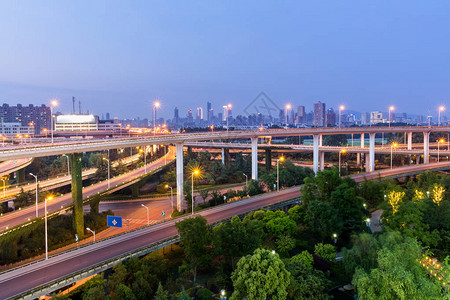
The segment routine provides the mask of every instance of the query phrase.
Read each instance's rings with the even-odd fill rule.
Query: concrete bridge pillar
[[[361,143],[360,147],[363,148],[365,147],[365,134],[363,133],[361,133],[361,141],[360,145]]]
[[[357,153],[356,161],[357,167],[360,167],[361,163],[361,153]]]
[[[19,185],[25,182],[25,168],[22,168],[20,169],[15,172],[15,176],[17,185]]]
[[[369,172],[373,172],[375,169],[375,133],[370,133],[369,136],[369,157],[368,162],[369,168]],[[367,166],[367,161],[366,164]]]
[[[320,171],[323,171],[324,170],[325,154],[324,156],[325,152],[324,151],[320,151]]]
[[[313,170],[316,175],[319,170],[319,135],[315,134],[317,135],[313,135]]]
[[[176,146],[176,170],[177,192],[177,210],[180,211],[182,210],[183,192],[183,185],[184,181],[183,174],[183,143],[178,143],[174,145]]]
[[[222,161],[222,165],[225,166],[225,148],[222,148],[221,151]]]
[[[319,136],[319,146],[323,146],[323,136],[321,133]]]
[[[252,165],[252,179],[254,180],[258,180],[258,138],[256,137],[252,138],[251,139],[251,147]]]
[[[428,132],[423,132],[424,138],[424,143],[423,141],[424,149],[424,164],[428,164],[429,162],[429,137],[430,133]]]
[[[75,153],[69,155],[70,168],[71,176],[71,188],[72,194],[73,214],[72,218],[73,222],[73,228],[80,238],[84,236],[84,221],[83,206],[82,183],[82,163],[81,165],[82,157],[82,153]]]
[[[408,150],[412,150],[412,134],[413,134],[412,132],[408,132],[407,135],[407,148]]]
[[[266,149],[265,152],[265,163],[266,171],[270,172],[270,171],[272,168],[272,156],[271,149]]]

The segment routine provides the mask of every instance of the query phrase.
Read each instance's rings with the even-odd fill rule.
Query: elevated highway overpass
[[[11,298],[32,299],[48,293],[69,284],[112,267],[125,259],[144,255],[158,248],[178,241],[175,223],[190,216],[186,216],[159,224],[150,226],[94,243],[84,247],[53,256],[46,260],[41,260],[13,270],[0,274],[0,298],[4,299]],[[300,196],[299,186],[275,192],[268,193],[207,209],[195,214],[204,216],[210,224],[216,222],[263,207],[277,204]],[[378,171],[367,174],[359,174],[350,176],[358,182],[368,179],[399,176],[431,170],[450,169],[450,162],[420,165]]]

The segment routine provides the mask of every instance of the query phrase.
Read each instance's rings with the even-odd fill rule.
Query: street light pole
[[[246,179],[246,183],[245,185],[247,188],[248,184],[248,177],[244,172],[243,175],[244,175]]]
[[[444,111],[445,109],[445,107],[444,106],[440,106],[438,110],[438,126],[440,126],[441,122],[441,111]]]
[[[48,234],[47,211],[47,201],[52,200],[53,197],[49,196],[51,197],[45,198],[44,205],[45,223],[45,250],[46,258],[44,259],[48,260]]]
[[[174,207],[173,200],[173,188],[167,184],[165,186],[166,190],[168,188],[170,188],[171,192],[171,202],[172,212]]]
[[[230,105],[232,104],[228,104],[227,107],[227,119],[226,117],[227,121],[226,119],[227,123],[227,133],[228,135],[229,127],[229,111],[230,111],[232,106]]]
[[[157,109],[160,105],[160,102],[154,102],[153,109],[153,127],[154,135],[156,135],[156,107]]]
[[[338,168],[339,172],[339,176],[341,176],[341,153],[345,153],[346,151],[346,149],[341,149],[341,151],[339,151],[339,164],[338,162],[339,166]]]
[[[291,108],[291,105],[289,104],[288,103],[285,107],[285,122],[287,128],[288,125],[288,112]]]
[[[194,170],[192,173],[191,179],[192,183],[190,184],[192,184],[191,189],[191,193],[192,207],[192,211],[191,213],[193,216],[194,212],[194,194],[193,196],[194,190],[194,175],[196,175],[200,172],[198,170]]]
[[[446,142],[443,140],[445,139],[440,139],[436,142],[438,142],[438,153],[437,162],[441,161],[440,160],[439,152],[440,150],[439,144],[442,143]]]
[[[91,230],[90,228],[86,228],[86,230],[90,231],[93,235],[93,241],[95,244],[95,231]]]
[[[391,127],[391,111],[395,110],[394,109],[394,106],[390,106],[389,109],[389,127]]]
[[[142,204],[140,205],[145,208],[146,208],[147,212],[147,225],[149,225],[149,209],[146,205]]]
[[[108,190],[110,187],[110,160],[106,158],[104,158],[102,159],[108,162]]]
[[[51,109],[51,142],[52,144],[54,142],[53,133],[54,130],[53,125],[54,127],[53,122],[54,124],[53,119],[53,109],[56,105],[57,107],[57,101],[55,100],[54,99],[51,103],[50,107]]]
[[[37,176],[32,173],[29,173],[29,175],[33,176],[35,178],[36,184],[36,219],[38,216],[38,181]]]
[[[342,104],[339,108],[339,129],[341,126],[341,113],[345,108]]]
[[[277,160],[277,192],[279,192],[279,161],[284,161],[284,157],[282,156],[278,159]]]
[[[390,166],[391,170],[393,167],[393,148],[398,146],[398,145],[397,143],[393,143],[391,146],[391,153]]]

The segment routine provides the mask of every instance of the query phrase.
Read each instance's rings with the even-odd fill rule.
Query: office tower
[[[208,123],[211,123],[212,119],[212,114],[211,116],[212,110],[211,103],[209,102],[207,102],[207,119]]]
[[[301,124],[305,124],[306,122],[306,116],[305,107],[303,106],[297,106],[297,123]]]
[[[31,122],[34,126],[35,134],[39,134],[45,128],[49,129],[51,122],[51,116],[50,107],[43,105],[39,106],[35,106],[31,104],[27,106],[22,106],[20,103],[16,106],[10,106],[7,104],[3,104],[0,108],[0,121],[4,123],[9,123],[13,122],[17,123],[21,123],[22,126],[29,126]]]
[[[366,112],[365,112],[361,114],[361,124],[364,125],[369,125],[370,123],[370,113]]]
[[[370,113],[370,123],[375,124],[383,122],[383,115],[382,113],[378,111],[375,111]]]
[[[319,102],[314,104],[314,126],[322,127],[325,126],[326,111],[326,107],[325,103],[321,103],[319,100]]]
[[[173,122],[175,125],[179,125],[179,111],[177,107],[175,107],[174,110],[174,117]]]
[[[202,120],[203,118],[203,111],[202,107],[197,107],[197,112],[196,119]]]
[[[327,110],[326,119],[326,125],[329,126],[336,126],[336,114],[333,109],[334,108],[330,108]],[[342,118],[341,123],[344,123],[344,121]]]

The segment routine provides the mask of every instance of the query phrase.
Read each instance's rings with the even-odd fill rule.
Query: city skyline
[[[249,2],[236,7],[223,3],[170,4],[161,2],[109,3],[102,1],[89,4],[90,10],[86,10],[87,2],[67,3],[25,1],[18,3],[0,3],[0,19],[12,26],[2,26],[0,33],[6,46],[0,49],[0,101],[13,105],[19,103],[48,104],[53,97],[59,98],[61,111],[70,111],[72,95],[80,100],[84,111],[101,114],[106,106],[111,106],[110,113],[121,118],[132,116],[151,118],[153,100],[161,100],[160,116],[171,117],[175,105],[183,112],[212,100],[218,107],[232,102],[235,112],[241,112],[262,90],[281,106],[286,104],[311,106],[318,101],[325,102],[329,108],[344,105],[349,109],[362,112],[380,110],[393,105],[400,111],[415,114],[436,114],[436,108],[445,104],[448,95],[446,50],[449,42],[441,38],[441,28],[447,28],[450,22],[447,13],[450,4],[443,1],[424,4],[417,1],[406,6],[401,3],[335,3],[331,1],[320,3],[285,3],[274,6],[269,3]]]

